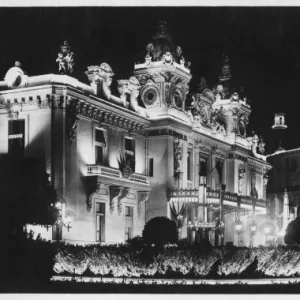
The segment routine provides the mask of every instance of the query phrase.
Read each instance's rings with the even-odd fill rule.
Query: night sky
[[[168,22],[168,28],[175,45],[181,45],[186,61],[191,61],[191,72],[193,76],[191,84],[192,89],[200,82],[200,76],[205,76],[210,89],[217,82],[221,67],[222,55],[227,37],[232,69],[233,82],[237,87],[244,85],[246,93],[251,102],[252,112],[250,117],[249,134],[254,129],[259,134],[263,134],[271,152],[273,115],[277,112],[285,112],[288,128],[283,146],[287,149],[300,146],[300,91],[300,26],[300,8],[278,8],[274,7],[262,8],[183,7],[127,8],[118,7],[112,8],[97,7],[85,8],[1,8],[0,21],[1,34],[0,41],[0,77],[4,78],[6,72],[17,60],[21,61],[23,70],[27,72],[29,76],[50,73],[57,73],[56,59],[62,42],[68,40],[75,55],[75,77],[87,84],[87,79],[84,73],[88,65],[97,65],[106,61],[112,68],[115,74],[115,79],[128,79],[132,74],[134,63],[144,61],[145,47],[156,32],[156,22],[163,20]]]

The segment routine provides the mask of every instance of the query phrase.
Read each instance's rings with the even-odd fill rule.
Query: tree
[[[58,217],[58,209],[54,206],[58,200],[58,196],[56,190],[50,185],[49,176],[45,171],[43,164],[39,160],[33,159],[18,159],[3,155],[0,159],[0,191],[1,202],[0,211],[1,215],[0,220],[1,229],[0,227],[1,234],[8,235],[16,231],[22,231],[25,224],[40,225],[53,225]]]
[[[162,245],[170,243],[176,243],[178,240],[178,234],[177,227],[175,222],[165,217],[155,217],[148,221],[145,225],[142,235],[145,243],[150,244]]]
[[[285,236],[284,237],[284,242],[287,244],[300,244],[300,217],[297,217],[297,218],[289,223],[287,227]]]

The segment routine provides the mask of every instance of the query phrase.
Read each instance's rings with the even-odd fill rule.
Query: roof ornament
[[[18,61],[16,61],[14,67],[10,68],[7,72],[5,76],[4,80],[8,87],[8,88],[13,89],[21,87],[24,87],[28,81],[28,76],[26,75],[25,74],[21,68],[21,63]]]
[[[197,84],[197,89],[201,94],[204,90],[208,89],[208,86],[206,80],[204,76],[203,75],[200,79],[200,82],[198,86]]]
[[[168,32],[167,31],[167,22],[165,21],[159,21],[157,25],[157,33],[153,36],[153,40],[160,39],[166,39],[170,41],[171,41],[171,38]]]
[[[262,137],[259,138],[257,134],[254,133],[256,132],[252,132],[252,137],[248,137],[247,139],[248,143],[248,146],[252,153],[254,157],[255,157],[264,161],[266,161],[266,156],[262,154],[265,152],[265,145],[264,141]],[[257,148],[259,148],[259,151],[261,154],[260,155],[257,151]]]
[[[219,81],[222,82],[230,80],[232,76],[231,73],[231,69],[229,57],[228,44],[228,40],[226,36],[225,41],[225,45],[223,55],[223,60],[222,64],[221,73],[219,77]]]
[[[75,53],[71,52],[70,47],[67,41],[64,41],[63,45],[61,45],[61,50],[58,54],[56,61],[58,64],[58,70],[60,74],[65,75],[70,75],[73,73],[74,61],[74,54]]]

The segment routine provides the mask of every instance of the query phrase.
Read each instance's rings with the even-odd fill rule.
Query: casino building
[[[191,78],[190,63],[185,61],[181,47],[175,46],[167,30],[166,23],[160,22],[157,27],[157,32],[147,46],[144,62],[134,65],[133,77],[118,81],[118,96],[113,95],[110,88],[114,74],[110,66],[104,62],[100,65],[88,66],[86,73],[89,84],[83,83],[72,77],[74,62],[73,54],[67,42],[63,44],[57,59],[58,73],[27,77],[18,63],[7,72],[4,81],[0,82],[0,154],[10,153],[18,146],[25,157],[35,157],[43,160],[52,183],[61,196],[60,206],[63,222],[51,229],[28,225],[46,239],[60,239],[70,243],[121,243],[137,235],[141,235],[146,222],[156,216],[167,216],[178,224],[180,238],[187,238],[190,242],[206,238],[216,245],[231,243],[244,246],[264,244],[266,240],[264,226],[268,220],[266,196],[267,173],[271,168],[264,155],[264,141],[255,134],[247,136],[246,131],[251,109],[243,89],[238,91],[231,86],[231,69],[228,55],[224,54],[220,76],[211,90],[203,77],[196,91],[190,91],[189,84]]]

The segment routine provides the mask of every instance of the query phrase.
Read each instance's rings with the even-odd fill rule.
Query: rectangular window
[[[187,180],[192,181],[193,179],[193,152],[192,148],[188,148],[187,155]]]
[[[285,163],[285,168],[288,173],[289,170],[289,160],[290,159],[286,158]]]
[[[15,157],[23,157],[24,155],[25,141],[25,120],[12,120],[10,121],[9,122],[8,142],[9,150],[9,155],[11,155]]]
[[[151,177],[155,176],[153,175],[154,169],[153,170],[154,167],[153,162],[154,164],[154,160],[155,159],[151,158],[149,160],[149,176]]]
[[[294,172],[297,171],[297,159],[295,158],[291,158],[290,163],[290,171]]]
[[[133,234],[133,207],[129,206],[125,206],[125,241],[130,240],[132,238]]]
[[[134,139],[125,137],[125,157],[127,164],[128,162],[133,172],[135,172],[135,141]]]
[[[103,147],[101,146],[95,145],[95,163],[99,165],[102,165],[103,163]]]
[[[295,178],[291,178],[290,181],[290,187],[294,187],[297,186],[297,179]]]
[[[98,165],[103,165],[104,161],[104,149],[106,146],[106,142],[103,130],[96,128],[95,131],[95,163]]]
[[[200,157],[199,160],[199,176],[202,177],[206,177],[207,175],[207,159],[202,157]]]
[[[52,228],[52,240],[57,241],[61,241],[62,239],[62,227],[61,225],[57,226],[58,225],[53,225]]]
[[[96,203],[96,241],[99,242],[105,242],[105,203]]]

